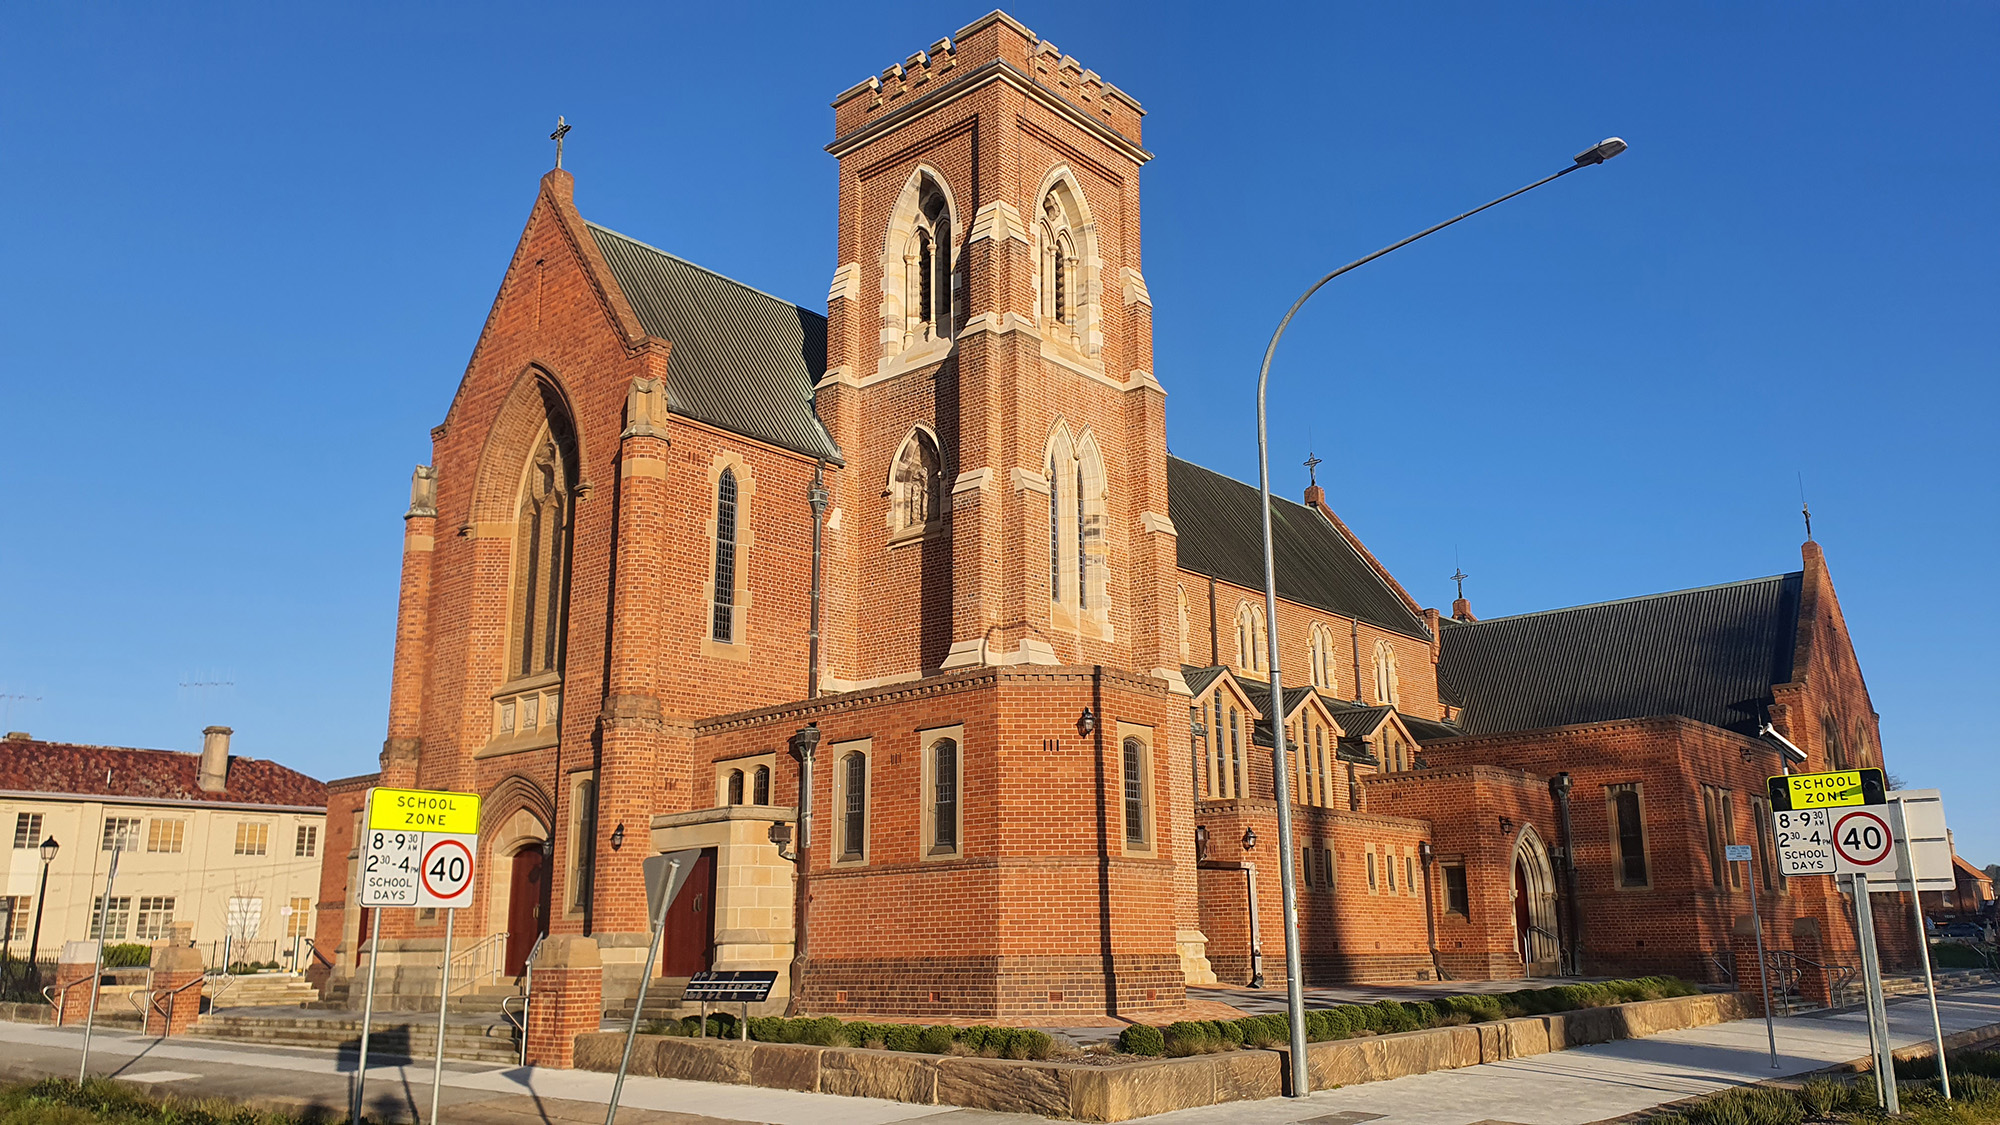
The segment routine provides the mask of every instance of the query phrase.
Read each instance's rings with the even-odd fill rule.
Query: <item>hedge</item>
[[[1585,983],[1493,994],[1467,994],[1406,1003],[1386,999],[1369,1005],[1350,1004],[1307,1012],[1307,1040],[1313,1042],[1336,1040],[1363,1034],[1386,1034],[1444,1025],[1546,1014],[1634,1001],[1695,994],[1699,990],[1673,977],[1648,977],[1629,980]],[[1289,1018],[1282,1013],[1219,1021],[1206,1020],[1180,1021],[1161,1027],[1134,1024],[1120,1033],[1119,1050],[1136,1055],[1188,1055],[1235,1048],[1283,1045],[1289,1041]]]
[[[920,1025],[844,1021],[831,1017],[808,1018],[752,1017],[748,1021],[749,1038],[760,1042],[859,1047],[928,1054],[948,1054],[959,1048],[963,1053],[1015,1059],[1047,1059],[1056,1046],[1052,1037],[1040,1030],[982,1026]],[[702,1031],[701,1018],[691,1016],[676,1020],[653,1021],[644,1028],[650,1034],[691,1037]],[[740,1031],[736,1017],[722,1012],[708,1016],[707,1035],[720,1038],[737,1038]]]

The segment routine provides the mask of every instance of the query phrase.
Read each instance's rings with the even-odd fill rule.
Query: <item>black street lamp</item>
[[[44,839],[39,848],[43,865],[35,907],[35,916],[29,961],[32,976],[31,987],[38,991],[40,987],[38,952],[43,910],[45,904],[49,870],[59,851],[60,844],[52,836]]]

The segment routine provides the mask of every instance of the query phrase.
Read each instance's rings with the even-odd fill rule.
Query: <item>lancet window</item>
[[[512,620],[515,640],[508,670],[515,677],[560,670],[568,578],[569,542],[573,494],[573,462],[552,432],[545,428],[531,457],[522,484],[517,512]]]
[[[919,529],[942,517],[941,457],[936,441],[926,430],[916,429],[906,438],[893,466],[889,485],[892,527],[897,532]]]
[[[1052,603],[1100,616],[1106,608],[1107,589],[1105,532],[1107,503],[1105,469],[1093,436],[1087,431],[1073,441],[1065,425],[1059,423],[1049,443],[1044,466],[1049,493],[1049,529],[1050,591]]]

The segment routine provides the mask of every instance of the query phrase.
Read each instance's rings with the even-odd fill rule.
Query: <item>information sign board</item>
[[[777,977],[776,971],[706,971],[693,974],[683,994],[683,1002],[762,1002],[768,998]]]
[[[1797,811],[1773,811],[1773,818],[1781,873],[1786,876],[1799,876],[1833,874],[1835,869],[1831,831],[1831,812],[1824,808]]]
[[[1858,769],[1804,774],[1788,774],[1769,777],[1767,783],[1769,799],[1774,812],[1820,808],[1853,807],[1885,804],[1887,799],[1883,770],[1871,767]]]
[[[1725,846],[1725,859],[1729,862],[1747,862],[1753,860],[1753,851],[1751,846],[1746,844],[1731,844]]]
[[[358,905],[371,907],[398,906],[456,909],[470,905],[476,859],[479,798],[476,794],[382,788],[369,790],[361,855],[361,878]]]

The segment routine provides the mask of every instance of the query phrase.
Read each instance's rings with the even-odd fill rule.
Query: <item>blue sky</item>
[[[1251,380],[1267,334],[1296,292],[1324,270],[1562,166],[1576,150],[1617,133],[1633,150],[1367,267],[1322,292],[1289,334],[1273,377],[1275,479],[1296,496],[1309,443],[1333,504],[1423,603],[1447,606],[1456,564],[1481,615],[1513,613],[1776,573],[1797,568],[1801,477],[1882,719],[1891,768],[1914,786],[1941,785],[1968,859],[2000,862],[2000,830],[1982,812],[2000,776],[1988,721],[2000,660],[1993,586],[2000,169],[2000,9],[1990,5],[1090,5],[1035,2],[1012,12],[1146,105],[1146,266],[1175,453],[1254,480]],[[834,264],[830,96],[971,21],[982,5],[878,3],[867,9],[768,5],[12,6],[0,56],[0,100],[10,108],[0,254],[0,413],[9,450],[0,578],[0,706],[5,725],[52,739],[196,749],[203,724],[233,724],[239,749],[331,778],[371,770],[383,734],[405,488],[464,366],[565,114],[580,206],[589,217],[800,303],[820,307]]]

